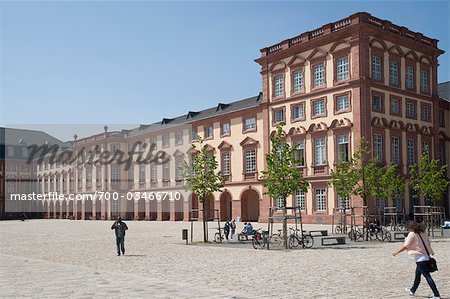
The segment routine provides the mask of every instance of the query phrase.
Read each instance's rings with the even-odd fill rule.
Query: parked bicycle
[[[309,234],[302,234],[299,229],[289,228],[290,233],[289,238],[289,248],[295,248],[299,246],[300,244],[304,248],[310,248],[314,245],[314,241],[313,237]]]
[[[278,233],[275,233],[270,236],[270,243],[275,246],[282,246],[284,239],[284,237],[281,229],[278,229]]]
[[[343,220],[341,219],[340,219],[338,224],[334,227],[334,233],[337,234],[346,234],[348,232],[348,228],[347,225],[345,225]]]
[[[222,242],[225,238],[224,232],[223,228],[217,229],[218,230],[215,234],[214,237],[214,241],[217,243],[222,243]]]
[[[260,228],[256,230],[254,230],[254,232],[252,240],[252,245],[254,249],[262,249],[266,246],[268,238],[268,231],[264,231]]]

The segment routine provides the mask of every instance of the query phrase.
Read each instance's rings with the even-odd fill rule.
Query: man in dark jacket
[[[120,215],[111,227],[111,230],[115,229],[116,240],[117,250],[117,254],[119,257],[121,253],[121,251],[124,256],[125,254],[124,239],[125,235],[125,231],[129,229],[128,228],[124,221],[123,223],[121,216],[120,218]]]

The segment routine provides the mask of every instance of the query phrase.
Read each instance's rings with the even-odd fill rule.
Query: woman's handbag
[[[425,243],[419,232],[418,236],[419,234],[420,239],[421,239],[426,251],[428,256],[429,256],[428,267],[428,271],[430,272],[434,272],[438,270],[437,265],[437,263],[435,259],[431,257],[427,248],[426,244]]]

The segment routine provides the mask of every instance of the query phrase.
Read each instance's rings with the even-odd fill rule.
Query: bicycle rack
[[[357,219],[362,218],[362,230],[363,236],[366,236],[366,223],[368,223],[368,217],[369,219],[368,210],[368,206],[355,206],[350,208],[351,212],[351,220],[350,231],[356,230],[357,224],[356,225]],[[355,214],[357,213],[355,211],[361,212],[359,214]]]
[[[351,212],[350,215],[348,212],[349,210],[342,207],[338,207],[340,208],[333,208],[332,223],[332,233],[335,233],[335,226],[340,225],[343,228],[341,232],[341,234],[346,234],[347,232],[347,218],[352,216]],[[336,219],[338,220],[338,224],[336,225]]]
[[[393,230],[398,231],[399,229],[400,219],[404,219],[404,213],[403,209],[399,214],[397,207],[385,207],[384,209],[383,222],[383,226],[387,227],[387,223],[390,223],[390,229]]]
[[[200,218],[200,214],[201,212],[204,220],[205,213],[204,209],[191,209],[189,213],[189,217],[191,225],[191,244],[193,241],[193,225],[194,221],[198,221]],[[211,219],[207,219],[206,221],[206,225],[207,237],[208,235],[208,222],[212,222],[216,220],[217,220],[219,233],[221,231],[220,222],[220,212],[218,209],[210,210],[211,211],[213,211],[213,218]],[[197,217],[194,217],[195,213],[196,213]]]
[[[269,207],[268,228],[268,235],[267,250],[271,249],[270,248],[270,239],[273,234],[273,225],[275,221],[281,220],[283,224],[283,232],[285,238],[287,235],[287,221],[290,219],[294,219],[295,229],[297,230],[299,225],[302,239],[304,237],[302,221],[301,210],[301,206],[296,206],[294,207],[286,207],[282,208],[276,207]],[[285,249],[288,249],[288,242],[287,238],[284,240],[285,244]],[[287,211],[292,211],[294,212],[288,215]],[[278,211],[282,211],[281,215],[277,214]],[[284,223],[286,223],[286,227],[284,227]]]
[[[438,206],[414,206],[414,221],[419,222],[423,221],[427,227],[428,236],[431,232],[433,238],[436,228],[440,233],[443,237],[443,229],[442,225],[445,218],[445,208]]]

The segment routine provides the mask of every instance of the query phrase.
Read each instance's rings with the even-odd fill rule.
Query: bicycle
[[[225,238],[224,231],[223,233],[223,228],[217,228],[218,232],[215,233],[214,237],[214,241],[217,243],[222,243],[222,242]]]
[[[353,241],[356,241],[364,237],[364,235],[361,229],[356,225],[354,225],[350,230],[348,233],[348,237]]]
[[[348,232],[348,228],[347,225],[344,225],[344,221],[341,219],[340,218],[338,225],[337,224],[334,228],[334,233],[337,234],[345,234]]]
[[[254,232],[252,240],[252,245],[254,249],[261,249],[265,247],[267,242],[268,231],[262,231],[261,228],[260,229],[254,230]]]
[[[280,229],[278,229],[278,233],[275,233],[270,236],[270,243],[275,245],[276,246],[281,246],[284,240],[284,235],[283,237],[282,230]]]
[[[295,248],[299,246],[301,244],[303,248],[310,248],[314,245],[314,241],[313,237],[309,234],[301,234],[297,233],[300,231],[299,229],[289,228],[290,232],[291,232],[289,236],[289,248]]]

